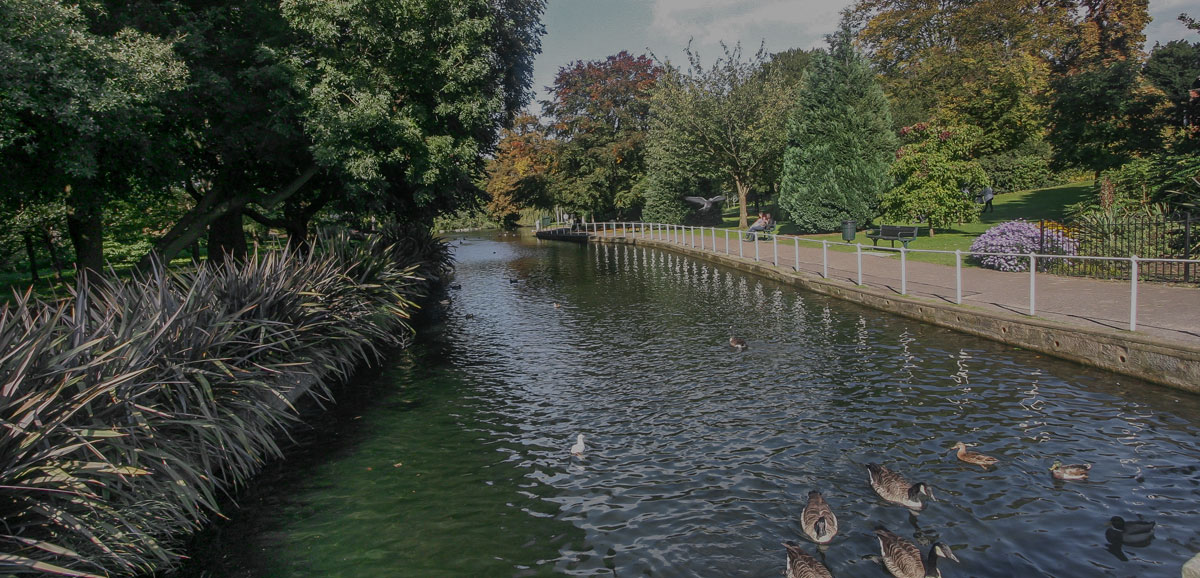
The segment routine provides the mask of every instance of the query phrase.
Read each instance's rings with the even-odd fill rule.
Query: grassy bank
[[[0,415],[7,427],[0,434],[0,483],[7,489],[0,510],[7,528],[0,540],[0,572],[93,576],[135,575],[176,563],[180,541],[217,512],[217,498],[253,476],[265,460],[279,456],[278,438],[296,417],[292,404],[299,395],[325,396],[327,384],[344,378],[355,366],[375,359],[382,348],[406,345],[412,334],[405,321],[448,264],[448,248],[426,234],[396,230],[357,241],[341,233],[321,237],[307,256],[275,251],[238,263],[190,271],[159,268],[123,280],[83,279],[66,299],[45,303],[27,294],[0,308]]]

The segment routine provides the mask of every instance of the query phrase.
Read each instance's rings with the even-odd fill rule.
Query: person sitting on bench
[[[759,218],[749,227],[748,232],[759,232],[768,230],[774,225],[770,213],[764,212],[759,212]]]

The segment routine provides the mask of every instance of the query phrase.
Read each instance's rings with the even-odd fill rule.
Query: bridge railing
[[[1128,329],[1134,332],[1137,328],[1139,266],[1145,263],[1178,263],[1188,265],[1200,265],[1200,259],[1151,259],[1134,256],[1126,257],[1106,257],[1051,254],[980,252],[976,251],[915,249],[871,246],[869,250],[899,253],[900,260],[900,293],[907,296],[908,258],[909,253],[945,254],[954,256],[955,284],[955,304],[962,304],[963,281],[962,276],[962,257],[967,256],[994,256],[1027,259],[1029,264],[1028,315],[1036,316],[1038,262],[1045,260],[1085,260],[1112,261],[1128,265],[1130,273],[1129,303],[1130,307]],[[641,222],[601,222],[584,224],[586,232],[599,237],[629,237],[649,239],[732,256],[731,239],[737,242],[737,257],[747,258],[745,243],[739,242],[752,232],[748,230]],[[795,249],[795,270],[801,269],[800,248],[802,244],[810,246],[819,245],[821,249],[821,278],[829,278],[829,246],[834,245],[844,247],[842,243],[832,243],[828,240],[807,239],[793,236],[784,236],[785,242],[791,241]],[[857,257],[857,285],[864,286],[862,254],[864,245],[857,242],[854,246]],[[777,268],[780,264],[778,251],[780,236],[771,233],[771,264]],[[766,256],[760,255],[759,242],[753,242],[753,258],[757,262],[765,260]],[[724,232],[723,251],[718,248],[719,230]]]

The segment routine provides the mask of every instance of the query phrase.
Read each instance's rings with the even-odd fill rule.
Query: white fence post
[[[757,263],[759,260],[759,246],[757,234],[755,234],[753,242],[755,251],[754,259]]]
[[[1029,255],[1030,264],[1029,297],[1029,316],[1035,316],[1036,308],[1036,284],[1035,280],[1036,272],[1036,256],[1032,251]]]
[[[859,286],[863,285],[862,251],[862,246],[861,242],[856,243],[857,264],[857,283]]]
[[[799,237],[794,237],[794,242],[795,264],[795,269],[798,273],[800,268],[799,245]]]
[[[956,248],[955,253],[956,288],[956,294],[955,303],[961,305],[962,301],[962,284],[961,261],[961,251]]]
[[[739,258],[744,258],[744,243],[742,239],[743,234],[740,229],[735,232],[737,232],[737,237],[739,241]]]
[[[903,245],[900,251],[901,259],[901,295],[907,295],[906,272],[906,249]]]
[[[827,253],[828,243],[826,240],[822,240],[822,278],[829,279],[828,270],[828,260]]]
[[[726,227],[725,232],[725,245],[726,255],[730,255],[731,249],[730,251],[729,242],[729,231]]]
[[[774,254],[773,257],[773,265],[778,267],[778,249],[777,236],[772,236],[773,250]]]
[[[1139,263],[1137,255],[1133,255],[1130,259],[1131,267],[1131,286],[1130,309],[1130,314],[1129,331],[1137,331],[1137,313],[1138,291]]]

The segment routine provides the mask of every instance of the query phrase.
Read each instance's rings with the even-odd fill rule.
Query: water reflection
[[[809,490],[820,489],[839,517],[840,533],[823,556],[836,576],[884,576],[870,555],[879,551],[871,530],[879,523],[923,545],[939,539],[951,545],[962,563],[944,563],[946,576],[1171,576],[1200,546],[1196,522],[1200,491],[1199,404],[1195,398],[794,290],[675,254],[621,245],[586,246],[473,239],[458,249],[458,290],[444,329],[445,351],[422,362],[434,378],[403,389],[411,375],[393,376],[402,395],[430,395],[437,402],[407,410],[403,419],[374,418],[392,450],[408,452],[439,439],[452,439],[455,448],[424,464],[425,492],[437,504],[415,515],[411,503],[386,504],[409,522],[383,545],[364,528],[351,541],[337,537],[351,514],[332,510],[318,533],[302,519],[281,521],[268,540],[291,570],[264,568],[257,576],[335,575],[298,572],[318,539],[379,553],[378,560],[344,575],[451,576],[474,561],[490,575],[545,573],[609,576],[780,576],[783,565],[782,539],[803,540],[798,520]],[[400,562],[424,559],[425,528],[462,517],[501,534],[518,527],[531,545],[471,543],[453,564],[435,556],[414,570]],[[938,498],[918,518],[879,499],[867,484],[865,463],[879,462],[932,485]],[[357,468],[347,468],[344,483],[286,489],[295,504],[324,504],[323,493],[343,494],[363,508],[381,508],[373,492],[395,490],[359,482]],[[1113,515],[1157,520],[1156,540],[1144,547],[1124,550],[1125,562],[1106,549],[1104,523]],[[1088,482],[1055,482],[1046,469],[1054,459],[1095,464]],[[957,461],[949,448],[960,440],[1002,461],[989,471]],[[452,483],[476,469],[489,470],[487,500],[466,499],[473,483]],[[744,353],[727,346],[730,322],[751,342]],[[571,460],[568,449],[581,432],[589,448],[583,460]],[[352,449],[329,468],[359,460]],[[520,275],[521,284],[503,282],[507,275]]]

